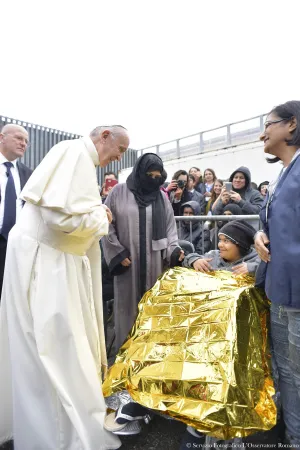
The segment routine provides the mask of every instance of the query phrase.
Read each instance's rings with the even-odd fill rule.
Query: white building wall
[[[186,158],[181,158],[163,162],[168,175],[167,181],[171,180],[174,173],[180,169],[188,171],[190,167],[195,166],[200,168],[203,173],[206,168],[212,168],[216,173],[217,177],[224,180],[229,178],[230,174],[237,168],[244,165],[250,169],[253,181],[258,184],[266,180],[275,180],[281,169],[281,163],[271,164],[266,162],[266,155],[264,152],[262,143],[258,141],[247,144],[231,147],[219,150],[207,151],[203,154],[191,156]],[[125,182],[128,176],[131,172],[131,168],[122,170],[119,175],[119,182]],[[163,152],[160,156],[163,158]]]

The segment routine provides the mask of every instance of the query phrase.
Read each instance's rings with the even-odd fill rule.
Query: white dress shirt
[[[0,214],[0,231],[2,227],[4,215],[5,195],[6,186],[7,182],[7,174],[6,176],[7,169],[4,163],[8,161],[0,151],[0,189],[1,193]],[[11,167],[11,171],[14,181],[17,199],[16,200],[16,220],[22,208],[22,201],[20,198],[21,189],[20,180],[19,174],[17,166],[17,159],[12,161],[13,167]]]

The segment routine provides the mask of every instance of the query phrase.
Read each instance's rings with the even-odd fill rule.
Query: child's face
[[[224,235],[220,234],[219,236],[219,240],[218,247],[220,251],[220,256],[224,259],[230,262],[234,262],[240,259],[241,257],[238,245],[235,244],[229,239]]]
[[[185,207],[183,213],[184,216],[194,216],[194,212],[192,208],[190,207]]]

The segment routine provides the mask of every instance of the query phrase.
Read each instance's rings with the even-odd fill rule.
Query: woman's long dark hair
[[[292,120],[290,119],[295,118],[297,122],[297,126],[293,133],[292,139],[286,141],[287,146],[296,146],[300,147],[300,101],[289,101],[285,103],[277,106],[272,109],[268,114],[275,113],[278,118],[283,119],[287,121]],[[275,163],[281,160],[279,159],[281,158],[276,157],[272,158],[266,158],[268,163]]]
[[[224,183],[223,182],[221,179],[216,179],[214,182],[214,184],[211,190],[212,193],[211,198],[211,205],[213,205],[217,198],[217,194],[214,191],[214,186],[216,182],[218,182],[223,186]],[[208,170],[210,170],[209,168]]]

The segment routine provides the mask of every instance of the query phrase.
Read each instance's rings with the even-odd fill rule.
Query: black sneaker
[[[116,414],[116,423],[120,424],[124,424],[131,421],[140,420],[144,420],[147,424],[150,420],[150,417],[149,410],[139,404],[134,402],[130,402],[125,405],[121,406],[118,410]],[[149,415],[149,419],[148,421],[148,417]]]

